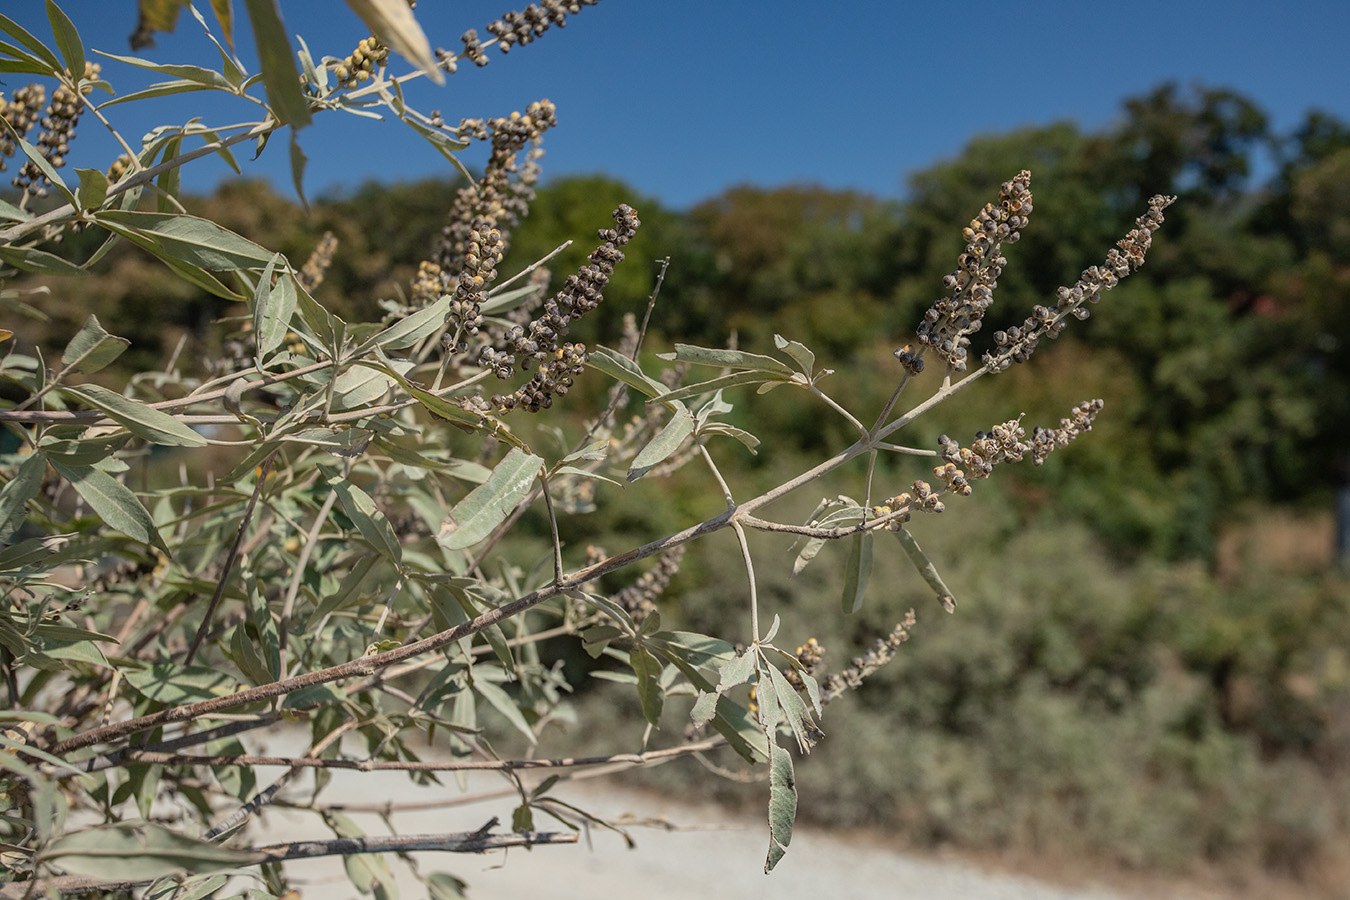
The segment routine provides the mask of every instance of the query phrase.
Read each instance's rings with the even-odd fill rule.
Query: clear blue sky
[[[1037,3],[747,2],[602,0],[535,42],[504,57],[493,49],[486,69],[465,65],[441,87],[410,91],[413,106],[442,109],[446,119],[505,114],[543,96],[557,103],[561,125],[546,137],[545,175],[607,172],[674,207],[686,207],[739,182],[771,186],[801,181],[901,197],[907,174],[956,154],[973,135],[1071,118],[1090,130],[1113,121],[1123,100],[1167,80],[1233,88],[1264,107],[1278,130],[1288,131],[1314,106],[1350,121],[1350,2],[1105,3],[1064,0]],[[452,172],[441,157],[398,123],[373,123],[329,112],[300,134],[310,162],[305,183],[309,195],[367,179],[408,180]],[[302,33],[315,55],[345,56],[366,31],[340,0],[281,0],[288,31]],[[482,27],[510,7],[511,0],[422,0],[416,11],[433,44],[457,50],[463,30]],[[133,0],[68,0],[63,4],[88,45],[124,54],[135,19]],[[161,62],[214,62],[214,51],[185,12],[176,32],[140,54]],[[158,121],[182,121],[195,115],[218,125],[241,120],[247,109],[189,95],[160,102]],[[104,167],[115,154],[86,119],[71,164]],[[290,189],[286,141],[277,139],[245,173],[265,176]],[[39,0],[8,0],[4,12],[46,40],[51,35]],[[152,103],[109,110],[134,138],[156,122]],[[205,191],[229,170],[207,160],[184,172],[188,187]],[[134,68],[104,60],[104,75],[123,93],[146,81]],[[5,75],[10,92],[25,76]]]

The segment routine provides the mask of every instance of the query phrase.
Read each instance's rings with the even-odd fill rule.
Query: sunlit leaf
[[[790,377],[793,373],[792,369],[780,360],[767,356],[736,350],[700,347],[676,342],[674,353],[659,354],[660,358],[694,364],[749,371],[756,371]]]
[[[73,23],[59,7],[51,0],[47,0],[46,10],[58,48],[65,60],[66,68],[72,78],[78,81],[84,77],[86,66],[86,57],[84,45]]]
[[[268,98],[273,112],[282,123],[298,128],[309,124],[310,116],[294,54],[276,0],[244,0],[252,28]]]
[[[639,694],[644,717],[651,725],[658,725],[664,702],[664,693],[659,683],[662,665],[644,647],[637,645],[630,651],[630,663],[637,677]]]
[[[674,454],[688,437],[692,434],[694,427],[693,418],[686,408],[680,406],[675,411],[671,419],[636,456],[626,475],[629,481],[636,481],[657,465]]]
[[[438,84],[444,83],[444,77],[437,66],[428,40],[405,0],[347,0],[349,7],[361,17],[375,36]]]
[[[450,550],[464,549],[487,537],[515,508],[529,492],[543,465],[542,458],[513,447],[507,455],[494,469],[490,478],[459,502],[442,524],[437,536],[438,543]]]
[[[586,365],[637,390],[649,397],[656,397],[667,392],[666,386],[644,374],[635,362],[609,348],[601,346],[589,352]]]
[[[101,225],[129,240],[158,257],[177,260],[211,271],[259,268],[266,266],[274,257],[272,252],[209,220],[189,215],[129,210],[102,210],[92,216]]]

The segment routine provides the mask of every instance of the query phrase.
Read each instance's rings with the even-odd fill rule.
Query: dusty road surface
[[[1106,885],[1062,887],[979,869],[967,863],[925,860],[885,847],[884,836],[850,840],[816,828],[798,827],[787,855],[771,876],[762,872],[767,843],[767,826],[756,814],[731,812],[708,804],[672,800],[596,782],[560,786],[553,795],[593,813],[616,818],[626,814],[641,820],[662,819],[675,828],[635,827],[628,830],[638,845],[630,851],[615,833],[593,828],[579,843],[476,855],[421,853],[416,856],[422,872],[450,872],[468,883],[471,900],[601,900],[615,896],[646,900],[712,900],[763,896],[790,900],[1127,900]],[[451,778],[444,787],[417,787],[397,773],[336,773],[335,782],[323,795],[324,801],[353,803],[420,802],[459,794]],[[394,821],[400,834],[474,830],[496,815],[509,825],[512,803],[510,798],[466,807],[400,813]],[[340,900],[359,897],[335,858],[287,865],[304,897]],[[332,836],[314,813],[282,810],[269,812],[250,837],[253,843]],[[398,859],[390,858],[403,899],[426,897],[426,890]],[[376,816],[351,814],[371,834],[389,833]],[[540,815],[535,822],[538,830],[562,830]],[[481,789],[501,787],[501,782],[484,779],[474,782]]]

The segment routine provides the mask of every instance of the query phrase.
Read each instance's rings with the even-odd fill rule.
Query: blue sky
[[[1350,32],[1350,2],[1098,4],[1065,0],[1035,3],[748,2],[601,0],[530,46],[499,55],[483,70],[466,64],[440,88],[428,84],[408,93],[413,106],[441,109],[447,119],[505,114],[543,96],[557,103],[560,125],[546,137],[545,175],[607,172],[674,207],[684,208],[736,184],[817,183],[899,198],[908,174],[956,154],[973,135],[1071,118],[1090,130],[1117,118],[1122,100],[1168,80],[1232,88],[1256,101],[1285,132],[1316,107],[1350,121],[1350,59],[1343,46]],[[370,122],[330,112],[300,134],[309,162],[305,185],[310,195],[371,179],[406,180],[451,173],[448,163],[400,124]],[[339,0],[281,0],[288,31],[302,34],[315,55],[346,56],[366,30]],[[240,122],[250,108],[189,95],[108,110],[133,140],[152,125],[200,116],[210,123]],[[63,5],[89,46],[124,54],[135,19],[132,0],[67,0]],[[511,0],[422,0],[416,11],[433,44],[458,49],[458,35],[500,16]],[[214,62],[214,51],[185,12],[176,31],[139,55],[161,62]],[[96,122],[85,120],[71,165],[105,167],[116,153]],[[280,139],[244,171],[290,187],[286,142]],[[5,2],[5,12],[45,39],[50,37],[42,2]],[[187,187],[205,191],[230,171],[211,159],[184,170]],[[104,76],[124,93],[146,82],[134,68],[104,60]],[[8,92],[25,76],[6,75]]]

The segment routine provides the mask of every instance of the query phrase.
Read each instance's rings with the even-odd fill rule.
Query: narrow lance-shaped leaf
[[[770,799],[768,809],[768,822],[770,833],[769,848],[765,866],[765,874],[771,872],[784,855],[791,840],[797,806],[797,797],[793,767],[789,753],[771,740],[769,745],[770,761]]]
[[[643,373],[637,363],[609,348],[601,346],[589,353],[586,365],[637,390],[649,397],[656,397],[666,392],[667,387]]]
[[[213,271],[262,268],[271,260],[274,254],[255,243],[207,219],[182,214],[129,210],[103,210],[93,214],[96,222],[161,258],[179,260],[190,265]]]
[[[181,871],[198,872],[249,865],[260,860],[262,854],[228,849],[213,843],[198,841],[157,825],[119,823],[78,832],[59,838],[41,852],[39,859],[44,863],[54,862],[69,873],[115,880],[147,880]]]
[[[83,43],[73,23],[59,7],[51,0],[47,0],[46,7],[48,17],[58,48],[65,60],[66,67],[73,79],[78,80],[84,77],[86,66],[86,57]]]
[[[954,612],[956,602],[953,594],[943,581],[936,568],[908,531],[902,527],[895,534],[904,551],[925,581],[935,593],[947,612]]]
[[[310,123],[310,115],[301,85],[299,71],[276,0],[245,0],[256,44],[264,82],[272,111],[282,123],[298,128]]]
[[[138,541],[149,544],[168,552],[148,512],[131,490],[107,473],[93,467],[69,466],[54,459],[50,461],[60,475],[68,480],[83,500],[110,527]]]
[[[0,541],[6,541],[27,518],[26,503],[38,495],[45,476],[47,461],[43,453],[32,453],[14,471],[12,478],[0,490]]]
[[[700,347],[677,342],[674,353],[659,354],[660,358],[695,364],[742,370],[751,370],[790,376],[794,371],[780,360],[767,356],[736,350]]]
[[[290,139],[290,165],[293,185],[305,211],[309,213],[309,205],[303,189],[303,180],[304,172],[308,162],[308,158],[301,147],[296,133],[292,131]]]
[[[634,647],[630,654],[630,662],[638,680],[638,687],[644,718],[652,725],[658,725],[664,702],[664,693],[659,682],[662,667],[657,659],[642,646],[638,645]]]
[[[694,429],[694,420],[688,410],[682,406],[677,407],[671,420],[662,429],[636,456],[627,474],[629,482],[639,479],[654,467],[675,453]]]
[[[776,691],[780,707],[800,750],[804,753],[809,751],[815,742],[812,733],[814,726],[810,719],[808,710],[804,701],[778,668],[770,663],[765,664]]]
[[[28,247],[8,246],[0,246],[0,261],[19,269],[45,275],[56,275],[66,277],[83,277],[89,274],[87,270],[54,254]]]
[[[61,387],[62,392],[100,410],[139,437],[158,445],[196,447],[205,446],[208,442],[202,436],[172,416],[110,390],[91,384],[75,388]]]
[[[481,678],[476,678],[472,688],[483,697],[532,743],[537,742],[533,731],[524,718],[518,706],[500,686]]]
[[[336,492],[344,512],[370,544],[379,552],[397,564],[401,561],[402,547],[387,518],[376,506],[371,496],[335,471],[320,465],[330,486]]]
[[[793,381],[793,375],[774,372],[767,373],[762,370],[745,370],[714,378],[708,381],[687,385],[656,397],[656,401],[666,402],[685,399],[740,385],[769,383],[788,383]],[[797,375],[798,380],[803,376]]]
[[[229,81],[219,72],[199,66],[182,64],[159,64],[142,58],[106,53],[100,53],[109,58],[145,70],[173,77],[194,84],[198,88],[223,90],[232,92],[233,88]],[[171,83],[160,83],[157,88]],[[112,105],[112,100],[103,105]],[[178,5],[177,0],[173,2]]]
[[[505,458],[495,467],[489,479],[460,501],[440,527],[437,540],[445,549],[456,550],[464,549],[487,537],[515,508],[530,490],[543,465],[542,458],[513,447]]]
[[[803,374],[808,376],[812,374],[815,362],[815,354],[808,348],[796,341],[790,341],[775,333],[774,338],[775,346],[797,362]]]
[[[267,356],[283,342],[290,319],[295,309],[297,297],[292,284],[288,292],[283,286],[289,280],[284,273],[274,286],[272,277],[277,264],[285,261],[279,252],[269,260],[259,279],[254,292],[253,303],[253,324],[259,359]]]
[[[453,299],[452,295],[445,295],[433,303],[405,317],[382,331],[370,340],[374,343],[387,350],[403,349],[411,346],[444,326]]]
[[[81,329],[70,341],[63,352],[62,361],[63,369],[82,374],[91,374],[105,367],[116,359],[131,344],[128,339],[111,335],[101,325],[95,315],[91,314]]]
[[[841,606],[845,614],[855,613],[861,609],[870,577],[872,566],[873,534],[869,531],[860,533],[850,538],[850,551],[845,572],[845,582],[841,598]]]
[[[56,74],[62,67],[61,62],[49,48],[21,26],[6,16],[0,15],[0,29],[22,44],[44,62],[50,66],[50,74]]]
[[[47,158],[35,147],[19,134],[5,117],[0,116],[0,123],[13,141],[23,152],[29,161],[33,163],[50,184],[61,194],[64,201],[74,206],[78,205],[75,195],[69,188]]]

